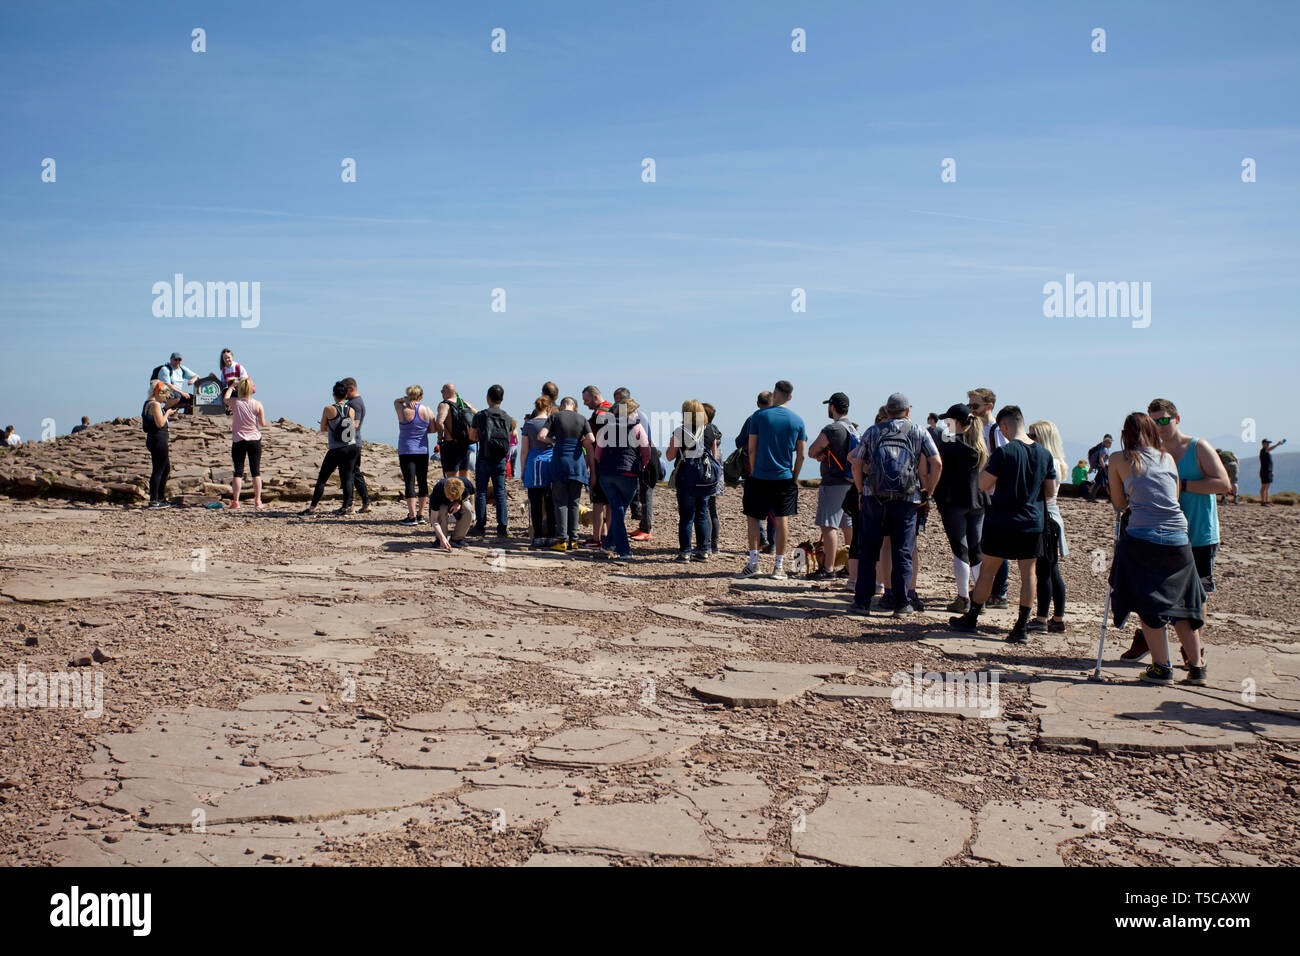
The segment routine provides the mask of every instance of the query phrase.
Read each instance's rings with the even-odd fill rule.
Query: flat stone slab
[[[498,601],[519,606],[583,611],[626,612],[640,606],[640,602],[629,598],[619,598],[604,594],[593,594],[574,588],[550,587],[515,585],[501,585],[487,588],[460,588],[463,592],[482,599]]]
[[[696,624],[734,628],[746,628],[754,625],[741,621],[731,620],[723,615],[706,614],[694,608],[682,604],[662,603],[649,606],[649,610],[660,615]]]
[[[971,815],[963,807],[921,789],[897,786],[872,786],[854,787],[832,786],[823,805],[807,815],[801,833],[797,827],[791,836],[793,850],[797,855],[848,866],[937,866],[961,851],[971,832]]]
[[[463,794],[458,801],[467,807],[492,814],[492,826],[499,830],[533,823],[553,818],[564,809],[575,806],[577,801],[571,787],[562,786],[549,788],[497,787]]]
[[[551,737],[536,745],[528,754],[529,761],[540,764],[580,768],[639,764],[682,752],[699,742],[699,737],[652,732],[644,732],[605,728],[574,728]]]
[[[986,805],[977,818],[977,837],[972,846],[972,856],[1008,866],[1064,866],[1059,850],[1061,844],[1068,840],[1087,836],[1100,811],[1078,803],[1046,800],[1032,800],[1014,803],[993,802]]]
[[[1204,843],[1216,842],[1232,834],[1230,829],[1214,821],[1198,816],[1185,807],[1179,805],[1163,809],[1136,801],[1116,800],[1115,804],[1120,822],[1144,833]]]
[[[724,665],[726,671],[773,674],[813,677],[825,679],[851,676],[857,672],[856,665],[829,663],[780,662],[756,660],[727,660]]]
[[[718,678],[693,678],[686,681],[687,686],[696,694],[708,700],[719,701],[736,707],[775,707],[788,703],[823,683],[821,678],[799,674],[764,672],[726,671]]]
[[[706,858],[712,855],[712,849],[700,824],[679,808],[654,804],[624,804],[572,807],[564,810],[544,831],[543,843],[568,851],[606,853],[630,856],[656,856]]]
[[[817,696],[830,699],[890,699],[895,689],[889,686],[873,685],[854,685],[834,683],[825,683],[812,689],[811,693]]]
[[[495,762],[502,762],[518,752],[520,742],[504,739],[494,740],[484,733],[459,731],[438,735],[441,739],[425,739],[432,735],[413,731],[397,731],[387,736],[378,751],[378,756],[401,767],[408,768],[458,770],[488,766]],[[492,755],[498,756],[498,761],[488,760]]]
[[[608,858],[596,855],[556,853],[540,853],[532,855],[523,865],[527,867],[607,867],[611,865]]]
[[[230,792],[219,799],[217,807],[205,809],[208,824],[271,820],[290,822],[323,820],[350,814],[389,810],[421,803],[460,786],[460,776],[450,771],[403,770],[378,773],[346,773],[283,780]],[[150,825],[178,825],[174,815],[156,815],[151,811],[145,822]],[[183,808],[183,826],[191,824],[190,808]]]
[[[1178,686],[1161,687],[1131,683],[1094,683],[1082,680],[1042,680],[1029,685],[1030,701],[1039,712],[1039,741],[1041,746],[1084,745],[1099,751],[1122,750],[1161,752],[1207,751],[1229,749],[1253,742],[1259,720],[1290,722],[1284,717],[1262,715],[1247,708],[1189,692]]]
[[[555,709],[535,709],[511,713],[490,713],[474,711],[447,711],[415,714],[394,722],[397,728],[430,732],[466,730],[479,730],[512,734],[553,728],[564,725],[564,717]]]
[[[286,694],[267,694],[259,695],[244,701],[237,705],[238,709],[244,711],[279,711],[301,713],[315,713],[319,711],[319,705],[326,702],[326,695],[314,693],[288,693]]]

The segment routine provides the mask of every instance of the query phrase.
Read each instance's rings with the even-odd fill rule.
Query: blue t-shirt
[[[797,442],[807,440],[804,424],[801,418],[784,406],[776,406],[757,411],[751,418],[750,433],[758,439],[755,458],[752,464],[752,477],[764,480],[779,480],[793,478],[792,465]]]

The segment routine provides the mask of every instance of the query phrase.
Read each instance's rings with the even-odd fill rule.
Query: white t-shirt
[[[986,426],[984,436],[987,448],[990,452],[996,448],[1004,446],[1008,444],[1008,440],[999,429],[995,423]]]
[[[9,435],[7,440],[7,444],[12,447],[16,447],[22,445],[22,440],[16,432]]]

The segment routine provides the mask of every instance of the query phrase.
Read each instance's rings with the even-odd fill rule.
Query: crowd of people
[[[1028,421],[1018,405],[998,406],[995,392],[981,386],[920,426],[904,393],[891,394],[865,429],[850,420],[850,397],[838,391],[822,402],[828,420],[810,444],[803,420],[789,408],[794,386],[784,379],[759,395],[725,462],[714,405],[688,398],[663,452],[678,505],[678,562],[705,562],[719,553],[718,498],[729,483],[740,483],[748,549],[739,579],[763,575],[762,555],[772,554],[771,577],[785,580],[801,472],[808,458],[819,464],[815,517],[819,541],[808,549],[813,580],[845,579],[849,614],[907,616],[925,608],[916,590],[918,535],[935,509],[951,554],[955,593],[947,606],[953,631],[976,632],[986,608],[1007,608],[1011,565],[1018,573],[1017,612],[1005,640],[1023,645],[1031,634],[1066,632],[1066,590],[1060,564],[1070,550],[1057,494],[1067,472],[1082,498],[1110,500],[1118,517],[1110,581],[1116,626],[1135,613],[1140,621],[1124,659],[1152,658],[1141,679],[1160,684],[1173,680],[1164,628],[1172,624],[1192,683],[1206,680],[1201,634],[1219,540],[1218,499],[1237,494],[1236,459],[1183,432],[1176,405],[1159,397],[1125,419],[1117,454],[1109,433],[1070,469],[1058,428],[1049,420]],[[652,540],[656,489],[666,476],[648,419],[626,387],[614,391],[610,402],[594,384],[581,390],[580,402],[547,381],[521,424],[503,410],[504,389],[493,384],[478,410],[449,382],[431,406],[417,384],[393,400],[408,527],[429,524],[439,546],[449,551],[486,536],[490,485],[497,539],[510,536],[506,478],[517,475],[525,488],[532,547],[560,552],[586,550],[606,560],[628,560],[635,542]],[[350,514],[357,494],[364,514],[371,501],[361,469],[361,429],[367,412],[354,378],[336,381],[318,422],[327,446],[306,516],[315,515],[329,479],[337,471],[343,492],[338,514]],[[267,420],[247,371],[224,349],[220,366],[231,423],[233,507],[239,507],[245,464],[251,472],[253,507],[261,510],[261,431]],[[150,507],[162,507],[166,498],[168,421],[193,405],[184,388],[197,379],[176,352],[153,376],[141,418],[151,456]],[[1265,441],[1260,456],[1266,504],[1272,452],[1283,443]],[[430,483],[430,460],[441,462],[442,478]]]

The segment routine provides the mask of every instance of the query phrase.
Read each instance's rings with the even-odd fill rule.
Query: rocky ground
[[[1087,682],[1099,626],[1112,513],[1106,505],[1065,500],[1069,634],[1038,636],[1017,649],[999,641],[1012,612],[990,611],[987,636],[952,636],[943,626],[952,589],[949,555],[937,521],[923,537],[920,591],[930,607],[911,619],[847,617],[847,593],[798,580],[733,582],[744,544],[737,491],[721,499],[723,555],[707,565],[675,565],[675,503],[662,494],[655,537],[624,564],[527,549],[522,490],[511,488],[513,538],[443,554],[425,528],[401,527],[395,454],[369,448],[366,468],[389,498],[367,516],[297,518],[298,506],[274,502],[263,512],[0,498],[0,683],[66,673],[102,681],[102,707],[0,706],[0,860],[9,864],[470,864],[479,865],[808,864],[1293,865],[1300,861],[1300,645],[1291,640],[1300,616],[1295,582],[1298,510],[1228,507],[1207,636],[1210,688],[1137,686],[1137,667],[1116,661],[1128,637],[1110,632],[1105,683]],[[127,422],[88,433],[99,449],[62,438],[59,458],[0,461],[15,494],[36,494],[13,476],[56,475],[104,484],[113,472],[96,457],[118,446],[124,486],[148,459]],[[998,674],[996,711],[938,700],[892,701],[892,677],[921,671]],[[199,484],[218,481],[222,435],[202,424],[190,434]],[[315,470],[323,440],[285,425],[302,447],[282,460]],[[803,489],[795,541],[810,537],[815,491]]]

